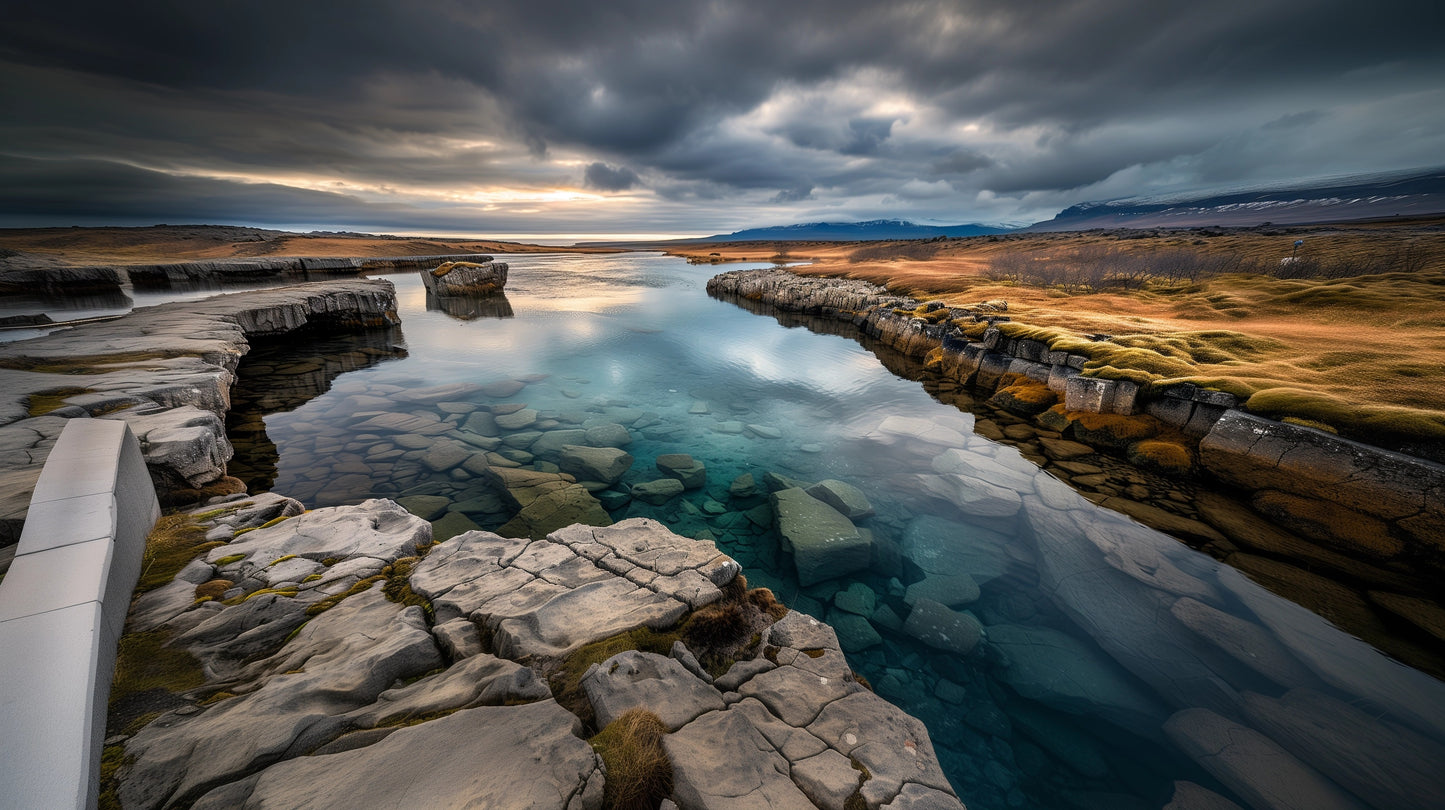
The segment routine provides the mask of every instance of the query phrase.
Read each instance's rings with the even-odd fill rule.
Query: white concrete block
[[[47,459],[32,496],[32,503],[104,493],[112,493],[116,485],[126,430],[125,422],[100,419],[71,420],[65,427]]]
[[[6,678],[0,680],[0,781],[4,806],[34,810],[83,810],[94,807],[98,797],[99,755],[104,733],[105,711],[114,664],[115,637],[110,637],[99,617],[100,603],[89,603],[0,622],[0,650],[4,650]]]
[[[17,557],[67,545],[114,537],[116,528],[116,502],[112,492],[46,501],[33,501],[26,518],[17,550]]]
[[[104,603],[113,544],[107,537],[83,543],[67,545],[41,552],[17,556],[0,590],[0,621],[32,615],[93,602]]]

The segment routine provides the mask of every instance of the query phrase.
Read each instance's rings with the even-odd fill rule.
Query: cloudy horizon
[[[1186,5],[1113,0],[1069,4],[991,0],[894,3],[813,0],[776,4],[752,0],[481,3],[464,1],[103,3],[18,3],[0,36],[0,226],[199,223],[550,240],[696,236],[795,222],[905,219],[927,224],[1027,224],[1084,201],[1232,188],[1436,166],[1445,154],[1445,14],[1434,4],[1203,0]]]

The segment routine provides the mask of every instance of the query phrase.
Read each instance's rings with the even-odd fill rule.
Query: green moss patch
[[[207,529],[194,521],[188,514],[175,514],[161,517],[148,535],[142,563],[142,571],[135,590],[136,594],[144,593],[171,582],[179,571],[187,564],[206,551],[224,544],[219,542],[207,542],[205,536]]]
[[[27,402],[28,416],[33,417],[41,416],[65,406],[65,400],[70,397],[90,393],[92,389],[73,387],[63,387],[34,393],[28,396]]]

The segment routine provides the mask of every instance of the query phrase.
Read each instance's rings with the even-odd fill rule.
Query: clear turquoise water
[[[682,534],[709,536],[741,563],[752,585],[769,585],[787,603],[841,627],[853,664],[882,694],[925,721],[947,772],[969,808],[1158,808],[1169,802],[1176,780],[1192,781],[1248,807],[1267,807],[1269,790],[1312,807],[1328,799],[1380,807],[1427,807],[1444,795],[1445,684],[1401,665],[1184,545],[1083,500],[1007,448],[972,434],[973,417],[929,397],[919,384],[895,376],[854,340],[792,328],[707,296],[703,286],[714,270],[658,255],[509,257],[508,316],[459,319],[429,307],[417,274],[395,275],[403,326],[393,333],[260,348],[243,364],[239,398],[269,397],[263,442],[237,436],[240,466],[254,479],[316,507],[412,493],[445,494],[487,529],[505,520],[481,479],[463,471],[430,471],[391,435],[355,428],[375,411],[424,412],[445,419],[445,407],[400,401],[397,394],[452,383],[526,382],[511,396],[464,395],[458,410],[525,404],[552,430],[613,421],[628,427],[635,462],[623,485],[662,478],[652,462],[662,453],[689,453],[707,466],[707,485],[659,507],[632,501],[611,515],[657,517]],[[737,501],[727,491],[735,476],[770,472],[809,482],[838,478],[863,490],[878,514],[857,522],[875,536],[875,564],[843,577],[802,588],[775,531],[745,516],[758,501]],[[984,638],[966,654],[937,649],[889,625],[909,613],[906,587],[932,578],[937,596],[982,624]],[[927,492],[939,471],[963,468],[1015,494],[1020,506],[1014,514],[979,517]],[[1189,741],[1203,735],[1221,722],[1235,741],[1254,741],[1242,768],[1262,767],[1259,777],[1209,767]],[[931,441],[897,430],[899,416],[940,430]],[[513,437],[527,464],[547,467],[548,455],[526,458],[527,437]],[[978,587],[977,599],[949,575],[968,574]],[[242,401],[237,420],[256,419]]]

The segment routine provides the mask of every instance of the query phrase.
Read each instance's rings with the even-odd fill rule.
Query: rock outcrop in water
[[[508,267],[506,263],[496,262],[489,256],[480,256],[474,261],[455,261],[443,263],[431,270],[423,270],[420,274],[427,292],[442,298],[463,296],[482,297],[501,295],[507,281]]]
[[[687,628],[688,617],[741,611],[757,600],[740,586],[738,565],[707,542],[682,538],[650,520],[629,520],[606,529],[574,525],[535,541],[473,531],[432,546],[430,525],[387,500],[305,513],[291,500],[270,495],[228,503],[199,516],[208,538],[231,539],[185,567],[174,581],[138,599],[128,628],[187,651],[201,665],[205,683],[170,693],[163,714],[114,740],[108,757],[121,763],[110,786],[125,808],[379,805],[598,808],[611,775],[585,738],[629,711],[643,709],[663,719],[673,799],[679,807],[961,808],[939,766],[924,725],[863,687],[852,674],[831,627],[792,611],[764,618],[754,640],[725,661]],[[658,653],[608,646],[633,637],[653,639]],[[122,710],[133,695],[119,682]],[[580,678],[566,674],[590,660]]]
[[[39,469],[68,417],[125,419],[139,438],[158,490],[164,494],[202,488],[222,480],[231,451],[223,422],[238,361],[249,349],[249,340],[309,330],[373,328],[397,324],[395,289],[384,280],[346,280],[244,293],[144,308],[116,320],[85,324],[36,339],[0,345],[0,529],[0,545],[16,541]]]

